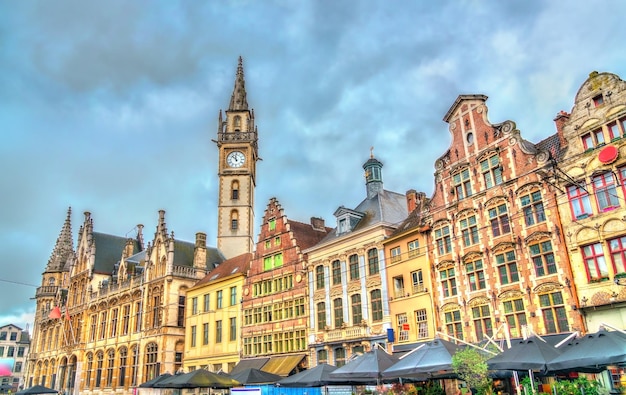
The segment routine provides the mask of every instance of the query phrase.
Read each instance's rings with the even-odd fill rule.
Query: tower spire
[[[46,272],[62,271],[69,257],[74,253],[74,249],[72,237],[71,222],[71,207],[69,207],[66,218],[60,233],[46,267]]]
[[[245,83],[243,67],[243,60],[241,56],[239,58],[234,88],[229,107],[229,110],[248,110],[248,105],[246,92],[245,87]]]

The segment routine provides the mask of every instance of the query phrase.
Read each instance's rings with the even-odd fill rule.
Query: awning
[[[282,376],[288,376],[291,371],[300,363],[305,356],[304,354],[298,354],[296,355],[292,355],[276,356],[270,357],[270,360],[260,369],[264,371]]]
[[[270,357],[264,357],[260,358],[254,358],[244,359],[240,360],[236,366],[235,366],[231,372],[229,372],[230,375],[235,374],[248,368],[260,369],[270,360]]]

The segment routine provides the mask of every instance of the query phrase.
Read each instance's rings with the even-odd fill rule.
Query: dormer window
[[[339,231],[340,233],[344,233],[348,231],[349,229],[348,223],[348,219],[347,218],[343,218],[339,220]]]
[[[348,209],[344,207],[340,207],[334,214],[337,219],[337,226],[336,231],[337,235],[341,235],[352,231],[359,222],[364,216],[364,214],[353,210]]]
[[[596,96],[592,99],[595,107],[599,107],[603,105],[604,103],[602,94]]]

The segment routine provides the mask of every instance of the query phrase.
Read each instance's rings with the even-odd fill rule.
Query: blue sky
[[[362,166],[374,146],[374,155],[383,162],[385,189],[403,193],[412,188],[432,195],[434,162],[449,147],[450,135],[442,118],[459,94],[486,94],[491,123],[514,120],[525,138],[536,143],[555,132],[553,117],[561,110],[571,111],[575,94],[592,70],[612,72],[626,79],[626,43],[622,37],[626,2],[616,0],[555,2],[532,0],[437,1],[359,0],[243,1],[68,1],[0,0],[0,108],[2,181],[0,185],[0,248],[3,254],[0,278],[0,325],[11,323],[24,327],[32,322],[35,292],[70,205],[75,239],[85,211],[91,211],[96,231],[120,235],[133,234],[133,228],[141,222],[148,237],[153,235],[160,209],[165,209],[168,228],[181,240],[193,241],[195,232],[206,231],[210,245],[215,245],[217,150],[215,144],[218,111],[228,107],[239,55],[243,56],[249,104],[255,111],[260,141],[256,203],[257,221],[271,197],[277,197],[290,219],[307,222],[311,216],[320,216],[332,227],[337,206],[355,207],[365,196]]]

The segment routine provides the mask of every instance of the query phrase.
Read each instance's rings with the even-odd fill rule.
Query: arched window
[[[121,347],[119,351],[119,372],[118,383],[119,387],[123,387],[126,388],[126,381],[125,383],[126,375],[126,371],[128,360],[128,349],[125,347]]]
[[[231,224],[231,230],[237,230],[238,228],[238,212],[237,210],[233,210],[232,212],[231,210],[231,220],[230,218]]]
[[[85,383],[85,388],[92,388],[92,376],[94,367],[93,364],[93,355],[92,353],[88,353],[86,357],[87,361],[87,367]]]
[[[334,323],[335,328],[339,328],[343,325],[344,321],[343,312],[343,302],[342,298],[337,298],[333,300]]]
[[[335,366],[340,367],[346,364],[346,353],[344,348],[343,347],[339,347],[334,349],[335,365]]]
[[[318,265],[315,270],[316,276],[316,289],[324,289],[325,285],[324,270],[324,266],[322,265]]]
[[[352,295],[351,296],[352,321],[353,326],[354,325],[359,325],[363,319],[362,315],[361,294],[357,293],[356,293]]]
[[[115,362],[115,350],[113,349],[109,349],[107,353],[107,358],[106,379],[106,384],[104,384],[108,387],[113,387],[113,374]]]
[[[157,369],[158,365],[157,361],[158,353],[158,347],[156,343],[152,342],[146,346],[145,363],[145,368],[144,377],[149,380],[157,376],[159,373]]]
[[[239,198],[239,182],[236,180],[234,180],[231,184],[231,199],[234,200],[238,200]]]
[[[234,126],[236,131],[240,131],[239,130],[241,127],[241,117],[238,115],[237,114],[234,118]]]
[[[368,260],[369,274],[372,275],[379,273],[380,268],[379,270],[378,250],[375,248],[368,250]]]
[[[378,289],[371,291],[370,295],[371,297],[371,301],[372,321],[382,321],[383,316],[381,291]]]
[[[95,383],[95,387],[100,388],[102,384],[102,374],[104,359],[104,353],[100,350],[96,355],[96,362]]]
[[[341,264],[339,260],[336,260],[332,262],[332,281],[333,285],[336,285],[341,284]]]

